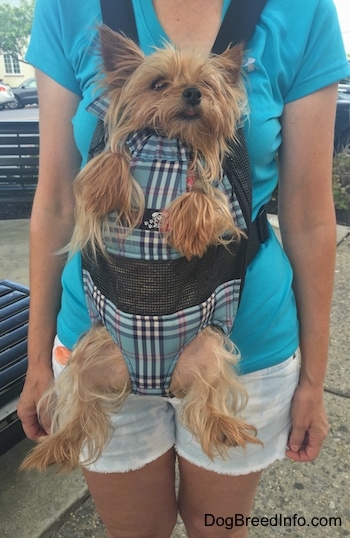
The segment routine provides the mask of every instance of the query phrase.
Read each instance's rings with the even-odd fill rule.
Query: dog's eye
[[[169,85],[166,81],[162,79],[158,79],[152,83],[151,88],[154,91],[160,91],[164,89]]]
[[[201,83],[202,85],[207,87],[209,90],[213,90],[213,86],[212,83],[211,83],[206,80],[202,80]]]

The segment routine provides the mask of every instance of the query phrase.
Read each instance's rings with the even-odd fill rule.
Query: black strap
[[[92,138],[89,149],[88,154],[88,162],[96,155],[103,151],[106,145],[106,133],[104,121],[103,119],[99,118]]]
[[[220,54],[230,45],[234,45],[243,42],[248,42],[254,31],[267,0],[232,0],[227,11],[212,50],[215,54]],[[138,36],[135,18],[132,4],[132,0],[100,0],[102,16],[102,21],[112,29],[123,33],[138,43]]]
[[[263,205],[260,209],[258,214],[254,221],[251,223],[249,233],[249,240],[247,245],[246,260],[246,266],[253,260],[259,249],[261,244],[265,243],[269,237],[269,233],[268,220],[266,210]]]
[[[224,159],[223,168],[224,171],[240,201],[242,212],[248,227],[251,221],[252,195],[252,183],[250,162],[245,138],[243,129],[242,127],[237,129],[235,139],[231,139],[229,142],[229,151]]]
[[[100,0],[102,18],[103,22],[109,26],[113,30],[124,34],[132,39],[137,43],[139,43],[138,35],[134,12],[132,4],[132,0]]]
[[[253,34],[256,26],[260,18],[261,13],[267,1],[268,0],[232,0],[223,21],[220,30],[213,47],[212,51],[217,54],[221,54],[229,45],[233,46],[239,43],[247,43]]]

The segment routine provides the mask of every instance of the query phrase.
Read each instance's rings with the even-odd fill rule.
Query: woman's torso
[[[277,182],[276,153],[281,142],[280,118],[285,102],[298,98],[333,82],[342,76],[344,69],[343,58],[337,66],[337,47],[332,49],[320,40],[325,22],[330,33],[328,11],[332,9],[330,0],[314,0],[306,5],[300,0],[281,3],[277,0],[269,0],[254,34],[246,49],[244,76],[249,101],[250,115],[244,126],[251,163],[253,182],[253,217],[260,207],[269,200]],[[292,285],[292,269],[271,229],[270,239],[262,248],[248,269],[244,291],[232,335],[242,354],[241,372],[248,372],[278,363],[290,356],[298,345],[298,323]],[[57,19],[61,23],[60,34],[53,38],[62,42],[63,55],[56,70],[49,47],[44,52],[38,37],[29,50],[28,59],[39,68],[82,97],[73,122],[76,141],[84,162],[97,119],[85,110],[98,93],[95,83],[98,59],[92,51],[96,32],[96,22],[100,17],[99,0],[87,0],[82,13],[81,2],[69,0],[50,0],[53,26],[51,33],[57,32]],[[58,331],[61,341],[68,347],[72,347],[79,335],[87,329],[90,323],[85,303],[81,275],[81,261],[78,253],[67,265],[62,276],[63,287],[62,306],[58,321]],[[208,9],[209,0],[192,2],[195,13],[189,16],[188,2],[156,1],[154,5],[162,5],[164,9],[159,11],[159,18],[179,45],[187,45],[188,35],[193,32],[196,43],[202,48],[210,48],[214,35],[209,33],[202,39],[208,19],[199,16],[205,9],[199,9],[199,3]],[[151,53],[153,46],[162,46],[162,41],[168,37],[153,9],[152,0],[133,0],[140,42],[145,53]],[[229,4],[229,0],[224,0],[220,17],[220,2],[210,2],[214,28],[218,26]],[[178,19],[172,26],[170,15],[177,12],[173,6],[181,7]],[[52,42],[52,54],[56,53],[56,43]],[[326,55],[332,63],[332,68],[328,67]],[[328,9],[322,14],[323,4]]]

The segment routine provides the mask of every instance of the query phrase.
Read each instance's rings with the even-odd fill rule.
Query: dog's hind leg
[[[96,461],[113,431],[109,418],[110,413],[116,412],[120,409],[131,390],[131,384],[128,370],[120,350],[104,327],[98,323],[87,334],[82,337],[73,351],[66,367],[53,385],[43,396],[38,406],[38,413],[45,411],[51,416],[51,434],[41,439],[39,443],[22,463],[21,470],[35,468],[42,471],[49,465],[58,464],[60,472],[74,469],[81,463],[88,463]],[[84,462],[80,461],[83,448]]]
[[[246,393],[234,371],[234,365],[238,358],[227,347],[227,340],[221,332],[210,327],[205,329],[183,350],[173,374],[170,386],[170,390],[176,397],[183,398],[182,418],[184,426],[197,438],[208,457],[212,459],[217,455],[226,457],[228,448],[238,446],[245,449],[247,443],[262,444],[256,437],[256,429],[237,416],[246,404],[247,398]]]

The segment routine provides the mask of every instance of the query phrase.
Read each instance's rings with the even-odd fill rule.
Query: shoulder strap
[[[220,54],[230,45],[232,46],[242,42],[247,43],[253,34],[256,26],[260,18],[261,13],[267,1],[268,0],[232,0],[223,21],[219,32],[213,47],[212,52]]]
[[[102,19],[105,24],[109,26],[112,30],[124,33],[128,37],[129,37],[138,43],[138,35],[132,2],[132,0],[100,0]]]
[[[230,45],[234,45],[243,42],[248,42],[254,31],[267,0],[232,0],[225,16],[212,50],[215,54],[220,54]],[[135,18],[132,4],[132,0],[100,0],[102,16],[102,21],[112,29],[123,33],[138,43],[138,36]]]

